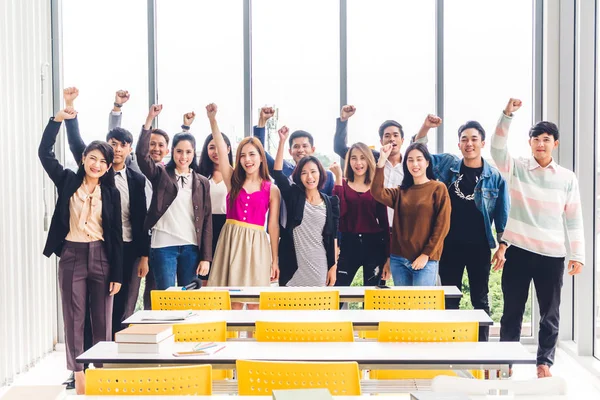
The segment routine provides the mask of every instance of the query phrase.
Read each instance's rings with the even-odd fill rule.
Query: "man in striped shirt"
[[[550,368],[553,363],[559,328],[559,311],[561,290],[567,252],[564,234],[566,229],[570,246],[570,258],[568,264],[568,275],[580,274],[585,259],[582,215],[577,178],[573,172],[560,166],[553,160],[552,152],[559,144],[559,131],[555,124],[545,121],[536,124],[528,131],[532,157],[513,159],[507,149],[507,136],[513,113],[521,107],[521,100],[510,99],[501,116],[492,139],[491,155],[509,185],[511,204],[508,220],[502,239],[508,243],[502,279],[504,306],[500,333],[501,341],[519,341],[523,315],[531,281],[533,280],[540,309],[540,325],[537,358],[537,377],[551,377]]]

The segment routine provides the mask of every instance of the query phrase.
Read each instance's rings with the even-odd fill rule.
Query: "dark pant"
[[[197,245],[184,245],[182,246],[172,246],[160,248],[151,248],[149,261],[152,266],[157,290],[165,290],[170,287],[175,286],[176,282],[180,286],[184,286],[188,284],[197,277],[196,271],[200,261],[200,253]]]
[[[386,283],[381,281],[381,277],[387,257],[385,250],[385,242],[384,233],[366,234],[341,233],[341,244],[337,267],[336,281],[335,286],[350,286],[358,269],[363,266],[363,286],[374,286]]]
[[[76,357],[84,352],[84,335],[85,315],[89,297],[90,316],[93,344],[103,341],[111,341],[111,322],[113,299],[109,294],[109,283],[110,269],[103,242],[99,241],[88,243],[78,243],[66,241],[59,261],[59,284],[61,295],[65,333],[67,368],[72,371],[83,371],[83,364],[76,362]]]
[[[489,282],[491,263],[491,250],[487,244],[484,245],[460,242],[445,242],[444,249],[440,260],[439,271],[442,285],[455,286],[462,290],[462,279],[464,270],[466,266],[469,283],[471,303],[474,309],[480,309],[485,311],[489,316],[490,310],[488,297],[489,287]],[[479,327],[479,341],[487,341],[489,337],[489,327]],[[446,309],[459,309],[460,299],[446,299]]]
[[[529,293],[530,282],[533,281],[540,310],[540,326],[538,340],[537,365],[544,364],[549,366],[553,364],[559,329],[559,310],[564,270],[564,258],[549,257],[533,253],[515,246],[510,246],[506,253],[506,260],[503,271],[502,280],[502,288],[504,300],[504,308],[501,320],[500,341],[519,341],[523,316]]]
[[[156,286],[153,272],[152,267],[149,262],[149,271],[145,278],[145,284],[143,296],[144,310],[151,310],[151,294],[150,294],[152,290],[156,290]]]
[[[114,297],[112,324],[112,328],[113,336],[116,332],[121,331],[122,321],[130,317],[134,311],[138,296],[141,279],[137,273],[137,267],[139,260],[135,248],[131,242],[125,242],[123,246],[123,281],[120,291]]]

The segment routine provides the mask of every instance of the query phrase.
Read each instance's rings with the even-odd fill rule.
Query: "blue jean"
[[[415,270],[411,267],[412,262],[405,258],[391,254],[390,259],[390,268],[395,286],[435,286],[437,281],[438,269],[438,261],[428,261],[423,269],[419,270]]]
[[[174,246],[159,248],[150,248],[149,261],[150,271],[154,273],[156,288],[158,290],[164,290],[171,286],[175,286],[176,278],[178,286],[184,286],[190,283],[193,279],[197,277],[196,271],[200,261],[200,255],[198,247],[194,245],[186,245],[182,246]]]

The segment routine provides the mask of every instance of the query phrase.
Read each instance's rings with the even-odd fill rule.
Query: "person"
[[[492,157],[511,189],[510,195],[511,205],[507,223],[502,238],[508,245],[504,263],[499,263],[495,268],[503,268],[502,279],[502,288],[504,303],[500,334],[500,341],[519,341],[523,316],[531,282],[533,280],[540,311],[540,322],[537,358],[537,376],[541,378],[551,376],[550,368],[553,364],[559,329],[561,291],[565,266],[564,262],[567,254],[564,232],[567,231],[571,254],[567,265],[569,275],[575,275],[581,272],[585,258],[583,223],[578,181],[573,172],[556,164],[551,152],[559,145],[559,130],[554,123],[546,121],[537,122],[529,131],[529,140],[532,156],[521,158],[512,157],[507,148],[508,131],[514,114],[522,105],[521,100],[511,98],[504,109],[492,138],[491,149]]]
[[[278,256],[279,226],[278,222],[279,216],[280,193],[278,187],[271,184],[264,150],[259,140],[253,137],[247,137],[239,143],[236,155],[236,164],[233,168],[227,163],[219,162],[219,168],[228,190],[227,201],[227,218],[218,241],[212,270],[209,277],[208,286],[269,286],[271,280],[276,280],[279,276]],[[206,108],[213,139],[216,143],[218,158],[222,160],[227,157],[227,146],[216,120],[217,106],[211,102]],[[236,302],[232,304],[232,309],[242,309],[243,303]],[[268,222],[269,240],[265,231],[266,215],[268,211]],[[248,304],[248,309],[258,309],[258,304]]]
[[[392,225],[392,236],[390,250],[390,268],[395,286],[435,286],[438,273],[438,264],[443,248],[445,238],[449,230],[451,206],[447,188],[444,184],[435,180],[432,173],[431,155],[424,144],[414,143],[408,147],[403,162],[404,176],[402,184],[399,188],[384,188],[384,172],[385,164],[392,150],[392,144],[386,144],[381,150],[373,183],[371,187],[372,196],[378,201],[394,209],[394,219]]]
[[[281,238],[279,244],[280,286],[333,286],[336,281],[336,272],[337,230],[339,218],[339,199],[319,192],[325,182],[325,170],[319,160],[312,155],[303,157],[298,163],[292,175],[292,184],[283,172],[283,158],[285,143],[289,136],[289,129],[285,126],[278,130],[279,144],[274,166],[273,176],[286,206],[288,226],[280,228]]]
[[[164,290],[173,285],[185,286],[198,276],[207,274],[212,260],[212,222],[211,201],[209,191],[210,185],[207,179],[198,173],[195,149],[196,144],[194,136],[185,132],[174,135],[172,145],[172,157],[167,165],[156,164],[155,160],[150,156],[150,146],[152,121],[160,114],[163,105],[153,105],[150,109],[136,147],[136,157],[141,170],[152,184],[153,192],[152,199],[144,226],[146,230],[152,230],[150,254],[150,265],[158,290]]]
[[[435,178],[447,185],[452,207],[450,228],[439,264],[439,274],[443,285],[462,287],[462,280],[465,267],[468,275],[471,302],[474,309],[483,309],[489,316],[490,312],[488,296],[491,265],[499,266],[503,262],[506,246],[499,246],[492,259],[491,250],[497,247],[492,228],[492,222],[496,231],[498,243],[503,243],[502,238],[508,216],[509,206],[509,193],[506,182],[499,171],[488,163],[481,155],[481,151],[486,145],[486,132],[478,121],[468,121],[458,128],[458,147],[462,154],[462,159],[453,154],[432,154],[432,169]],[[416,142],[427,144],[427,134],[430,129],[439,127],[442,122],[440,118],[431,114],[426,117],[422,127],[416,137]],[[487,341],[489,337],[489,327],[483,325],[479,330],[479,341]],[[460,299],[446,299],[446,309],[459,309]]]
[[[344,170],[345,179],[343,179],[341,167],[335,162],[330,168],[337,179],[334,194],[340,198],[340,227],[341,237],[340,254],[338,260],[336,286],[350,286],[358,270],[362,266],[363,286],[379,286],[383,280],[390,278],[383,275],[383,267],[387,262],[390,251],[390,236],[387,207],[373,198],[371,191],[371,186],[375,173],[376,164],[371,150],[363,143],[358,142],[352,145],[346,155]]]
[[[38,156],[44,169],[57,188],[58,196],[43,254],[49,258],[53,253],[60,258],[58,278],[61,297],[65,336],[67,368],[75,373],[75,386],[77,394],[85,393],[85,376],[82,364],[75,360],[83,352],[84,322],[89,293],[89,305],[91,314],[93,343],[111,340],[112,332],[111,325],[113,298],[120,290],[122,279],[123,235],[122,231],[120,194],[115,186],[112,166],[114,154],[111,146],[107,142],[93,141],[83,151],[77,172],[64,168],[56,158],[53,148],[63,120],[76,118],[76,110],[66,107],[50,119],[44,131],[38,150]]]
[[[308,132],[302,130],[298,130],[291,133],[289,137],[289,154],[292,156],[293,162],[284,160],[282,170],[284,176],[290,178],[297,165],[303,157],[314,155],[316,149],[313,136]],[[271,107],[262,107],[260,111],[258,124],[254,126],[253,133],[254,137],[260,140],[261,145],[265,146],[265,128],[268,120],[275,115],[275,109]],[[330,171],[326,171],[326,179],[323,187],[320,191],[328,196],[332,195],[334,184],[334,176]],[[269,173],[273,175],[274,165],[274,160],[270,154],[266,151],[267,164],[269,169]],[[288,214],[282,211],[282,218]]]

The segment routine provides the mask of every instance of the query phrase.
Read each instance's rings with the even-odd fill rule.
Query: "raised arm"
[[[279,143],[273,170],[273,177],[277,186],[278,186],[281,192],[282,196],[287,202],[289,193],[291,188],[291,184],[287,176],[283,172],[283,163],[284,165],[283,155],[285,147],[286,142],[290,132],[286,125],[278,129]]]
[[[266,143],[266,124],[268,120],[274,116],[275,110],[271,107],[262,107],[259,114],[259,119],[258,124],[254,127],[253,132],[253,136],[257,138],[260,141],[264,148],[267,161],[267,165],[270,173],[273,174],[275,161],[271,155],[267,150]],[[282,172],[287,176],[291,175],[295,167],[293,164],[286,160],[283,160],[283,166],[281,170],[285,172]]]
[[[150,107],[148,115],[136,146],[136,158],[140,169],[145,176],[152,182],[158,175],[159,168],[150,156],[149,148],[150,144],[152,124],[153,120],[159,115],[162,110],[162,105],[155,104]]]
[[[514,160],[509,154],[507,146],[508,133],[513,114],[515,112],[520,108],[522,104],[521,100],[511,98],[507,104],[497,124],[495,132],[492,136],[490,153],[498,169],[509,183],[512,173],[514,165]]]
[[[207,115],[210,123],[211,132],[216,145],[217,153],[220,160],[227,160],[228,156],[227,145],[218,126],[216,119],[217,105],[213,103],[206,106]],[[231,189],[231,180],[233,173],[233,169],[228,162],[219,162],[219,170],[223,177],[228,193]]]
[[[390,143],[381,148],[380,156],[377,162],[377,166],[374,178],[370,188],[373,198],[377,201],[393,209],[400,193],[400,188],[384,188],[384,171],[385,163],[387,160],[392,148]]]
[[[129,100],[130,96],[129,92],[125,90],[118,90],[115,94],[115,98],[112,109],[109,115],[109,120],[108,129],[109,131],[117,127],[121,127],[122,115],[122,106]]]
[[[63,120],[75,118],[77,114],[73,108],[69,107],[65,109],[58,111],[54,118],[51,118],[44,131],[42,137],[38,150],[38,156],[45,171],[57,187],[61,186],[64,178],[68,172],[60,163],[56,157],[53,148]]]
[[[347,140],[347,131],[348,119],[355,113],[356,109],[353,105],[346,105],[341,108],[340,116],[336,122],[336,131],[334,137],[334,152],[339,155],[344,160],[348,151]]]
[[[86,146],[81,136],[77,117],[70,119],[66,119],[65,122],[68,142],[70,150],[76,163],[80,163]],[[72,108],[74,107],[74,101],[78,96],[79,92],[76,87],[68,87],[63,90],[63,96],[66,106]]]
[[[412,141],[424,144],[427,144],[428,140],[427,136],[430,129],[438,128],[442,123],[442,119],[434,114],[428,114],[423,123],[419,131],[416,136],[414,136]]]

